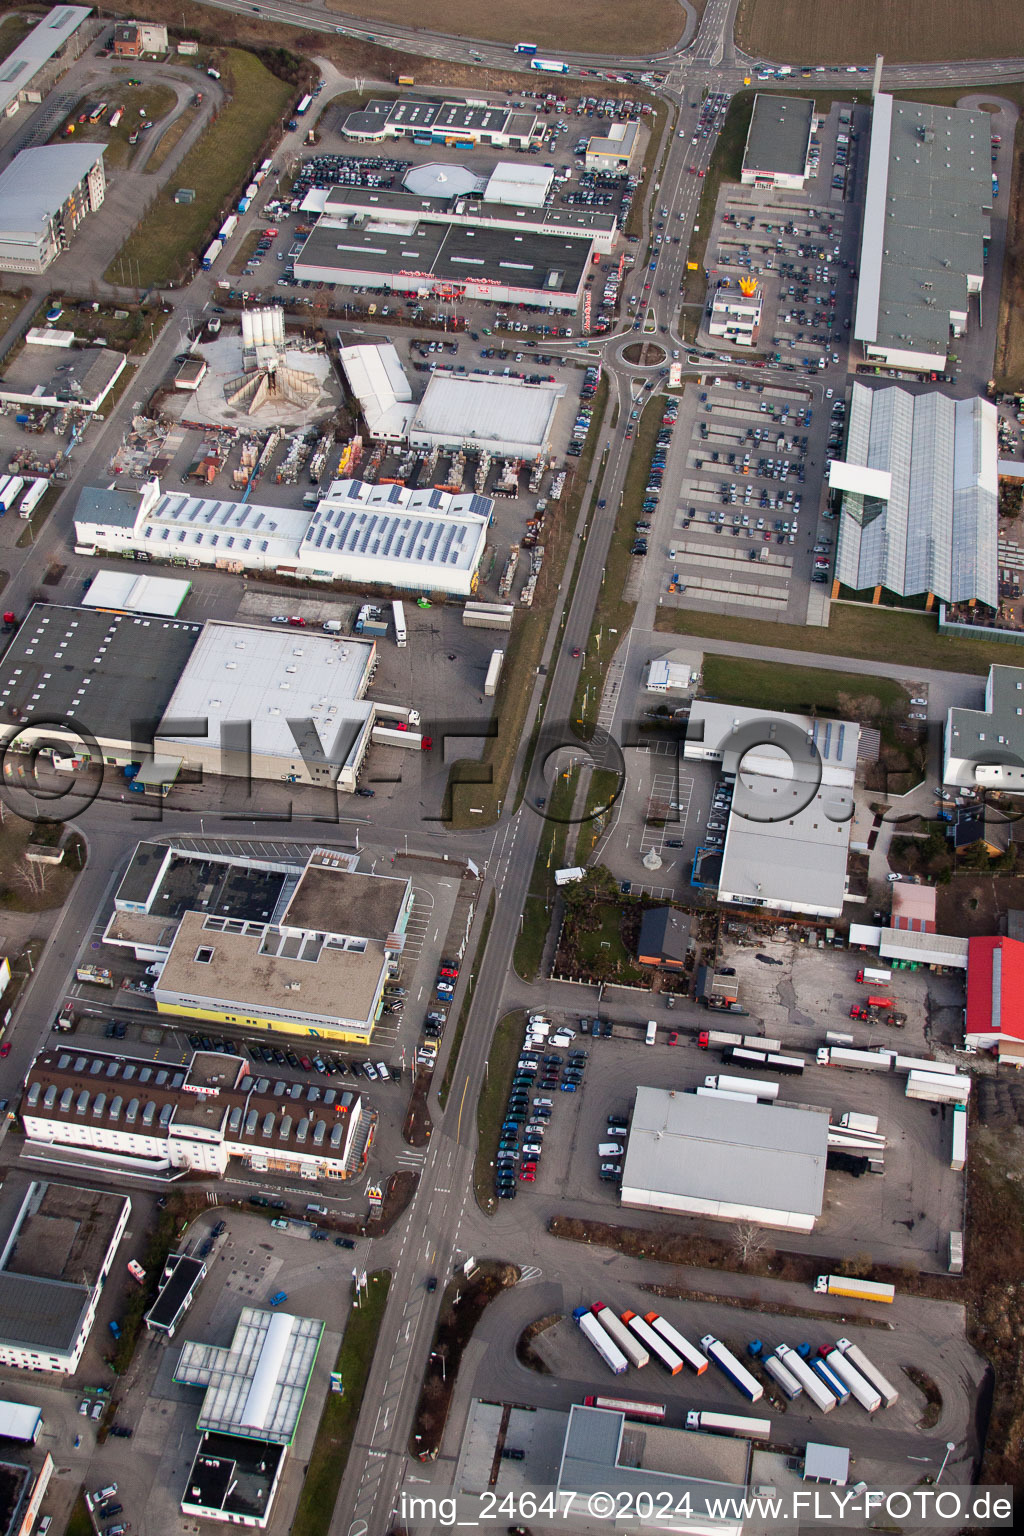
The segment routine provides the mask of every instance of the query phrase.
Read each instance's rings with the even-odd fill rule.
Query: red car
[[[10,1053],[12,1047],[10,1042],[4,1042],[0,1047],[0,1058],[6,1058]]]
[[[524,1169],[520,1174],[520,1180],[524,1182],[536,1182],[536,1172],[526,1169]]]
[[[581,656],[581,651],[580,647],[574,647],[571,654],[573,659],[579,659]]]
[[[679,1041],[679,1035],[677,1031],[672,1031],[668,1038],[668,1044],[671,1046],[677,1045]]]
[[[454,979],[458,977],[459,971],[457,966],[442,965],[439,970],[439,976]]]

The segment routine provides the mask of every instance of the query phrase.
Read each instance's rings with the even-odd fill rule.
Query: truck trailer
[[[905,1092],[906,1097],[938,1103],[966,1104],[971,1090],[971,1078],[960,1074],[948,1075],[929,1072],[914,1072],[909,1073]]]
[[[641,1317],[631,1311],[626,1311],[621,1316],[621,1320],[636,1336],[639,1341],[672,1376],[682,1373],[683,1360],[654,1329]]]
[[[205,271],[210,269],[221,253],[223,249],[222,243],[218,240],[214,240],[207,249],[202,258],[202,269]]]
[[[702,1338],[701,1345],[707,1355],[732,1382],[737,1389],[752,1402],[758,1402],[764,1395],[762,1386],[725,1345],[710,1334]]]
[[[376,743],[401,747],[410,750],[424,751],[430,749],[426,744],[431,739],[415,731],[408,730],[404,731],[374,724],[371,731],[371,740]]]
[[[625,1374],[628,1364],[627,1358],[585,1306],[574,1309],[573,1316],[580,1329],[614,1374]]]
[[[469,602],[464,606],[462,621],[464,627],[481,627],[507,631],[511,630],[515,610],[513,605],[493,603]]]
[[[719,1074],[705,1077],[704,1087],[742,1094],[762,1100],[775,1100],[779,1094],[779,1084],[765,1080],[740,1078]]]
[[[829,1367],[821,1357],[812,1357],[807,1362],[811,1369],[832,1393],[840,1404],[844,1403],[850,1396],[850,1390],[842,1380]]]
[[[802,1387],[812,1402],[824,1413],[830,1413],[836,1405],[837,1399],[796,1351],[784,1344],[780,1344],[775,1351],[776,1356]]]
[[[667,1321],[653,1310],[645,1315],[645,1321],[669,1346],[696,1375],[702,1375],[708,1370],[708,1361],[693,1344]]]
[[[11,475],[0,481],[0,515],[12,509],[27,484],[23,476]]]
[[[849,1392],[868,1413],[875,1413],[882,1405],[882,1398],[880,1392],[856,1369],[855,1364],[837,1349],[825,1346],[819,1353],[826,1364],[833,1373],[847,1388]]]
[[[852,1277],[832,1275],[818,1276],[813,1287],[816,1293],[892,1304],[895,1297],[895,1287],[891,1284]]]
[[[957,1069],[955,1065],[942,1063],[927,1059],[896,1055],[894,1063],[895,1070],[909,1072],[931,1072],[944,1075],[957,1075]]]
[[[696,1096],[706,1096],[738,1102],[757,1103],[756,1095],[749,1093],[742,1093],[700,1086],[695,1089]]]
[[[855,979],[857,983],[873,986],[880,985],[888,985],[892,979],[892,973],[890,969],[864,967],[856,973]]]
[[[796,1377],[782,1361],[776,1355],[769,1355],[762,1360],[763,1367],[788,1398],[792,1400],[798,1397],[803,1391],[803,1387]]]
[[[965,1166],[967,1151],[967,1113],[966,1106],[958,1104],[954,1106],[952,1120],[952,1138],[951,1169],[955,1171],[962,1171]]]
[[[619,1349],[636,1368],[641,1369],[649,1363],[650,1356],[648,1351],[612,1310],[603,1303],[598,1302],[591,1307],[592,1314],[606,1331]]]
[[[723,1414],[698,1410],[689,1410],[686,1419],[686,1429],[691,1430],[732,1435],[754,1439],[769,1439],[771,1432],[771,1419]]]
[[[485,680],[484,689],[484,697],[495,697],[503,665],[505,653],[503,650],[494,650],[491,656]]]
[[[841,1128],[857,1132],[864,1132],[870,1134],[877,1134],[879,1122],[878,1116],[856,1112],[845,1112],[841,1117],[839,1123]]]
[[[892,1053],[884,1051],[870,1051],[845,1047],[831,1047],[828,1053],[828,1065],[862,1069],[883,1072],[888,1072],[891,1068]]]
[[[885,1407],[893,1407],[899,1399],[899,1393],[858,1346],[848,1339],[842,1338],[837,1341],[836,1349],[852,1363],[869,1384],[877,1390]]]

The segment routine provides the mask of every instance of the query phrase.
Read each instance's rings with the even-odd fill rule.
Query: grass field
[[[421,0],[411,14],[406,0],[327,0],[328,9],[369,19],[408,25],[414,17],[417,26],[466,38],[498,42],[532,41],[542,49],[615,55],[648,54],[672,46],[681,36],[685,25],[684,14],[674,0],[632,0],[627,6],[609,0],[565,0],[554,12],[547,0],[520,0],[508,10],[503,7],[500,14],[485,0],[464,0],[457,6],[450,0]],[[690,0],[698,14],[703,12],[705,0]]]
[[[547,808],[551,818],[545,822],[539,845],[513,956],[513,963],[518,975],[531,981],[539,971],[557,890],[554,879],[555,870],[566,867],[569,843],[575,850],[576,824],[569,822],[580,778],[580,767],[574,766],[559,775],[550,791]]]
[[[290,1528],[292,1536],[320,1536],[329,1526],[351,1448],[388,1294],[391,1276],[386,1270],[369,1274],[367,1289],[350,1311],[335,1367],[342,1377],[343,1393],[329,1392],[321,1417],[296,1512]]]
[[[94,92],[78,101],[51,136],[52,143],[102,143],[106,145],[105,162],[108,167],[119,168],[127,164],[143,148],[150,133],[159,131],[159,124],[176,106],[176,94],[169,86],[153,84],[136,87],[110,85],[107,110],[104,114],[104,120],[94,125],[87,122],[82,124],[77,121],[86,108],[98,105],[101,98]],[[140,134],[135,147],[129,144],[129,137],[138,130],[143,119],[139,112],[144,107],[146,118],[154,123],[154,129]],[[123,115],[116,128],[110,128],[109,119],[112,111],[120,105],[124,108]],[[65,134],[65,127],[73,123],[76,129],[73,135]]]
[[[878,726],[889,718],[906,718],[910,705],[909,695],[896,680],[708,654],[704,661],[702,681],[704,694],[711,699],[757,709],[769,698],[773,709],[804,714],[836,714]]]
[[[656,628],[660,631],[759,646],[893,663],[907,667],[984,674],[992,663],[1016,665],[1017,648],[996,641],[939,636],[935,616],[875,609],[865,605],[833,603],[828,629],[781,624],[765,625],[759,620],[659,608]]]
[[[1024,55],[1024,9],[1018,0],[932,0],[862,0],[854,7],[841,0],[741,0],[735,27],[736,44],[753,56],[796,63],[871,63],[880,51],[889,63],[940,60],[983,59]]]
[[[230,84],[231,99],[184,159],[174,179],[176,185],[196,188],[196,200],[191,204],[175,204],[172,186],[158,194],[150,211],[106,271],[107,282],[121,282],[120,257],[131,263],[141,286],[164,284],[187,269],[190,255],[196,255],[213,222],[226,212],[228,202],[243,184],[254,161],[259,159],[266,137],[293,94],[291,86],[268,71],[258,59],[245,51],[228,49],[220,65],[226,84]]]
[[[158,142],[146,161],[144,168],[144,174],[156,174],[169,158],[198,115],[200,107],[190,103],[160,135]]]
[[[484,1085],[477,1104],[478,1147],[474,1169],[474,1187],[478,1205],[486,1212],[492,1212],[497,1203],[493,1194],[493,1164],[497,1153],[499,1134],[514,1068],[522,1041],[525,1022],[525,1014],[517,1011],[506,1016],[497,1026],[491,1045]]]

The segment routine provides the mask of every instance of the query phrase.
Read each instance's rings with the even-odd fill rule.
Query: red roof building
[[[1005,937],[982,937],[969,939],[968,956],[965,1043],[978,1048],[995,1050],[1000,1061],[1008,1061],[1020,1067],[1024,1066],[1024,943]]]

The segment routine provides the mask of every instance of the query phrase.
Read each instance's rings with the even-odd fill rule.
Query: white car
[[[826,399],[832,399],[833,395],[833,389],[829,387],[826,391]]]
[[[897,883],[902,881],[904,877],[898,873],[889,873],[886,880],[890,883]]]
[[[376,1081],[378,1077],[376,1069],[372,1063],[367,1062],[362,1064],[362,1069],[365,1075],[372,1081]]]

